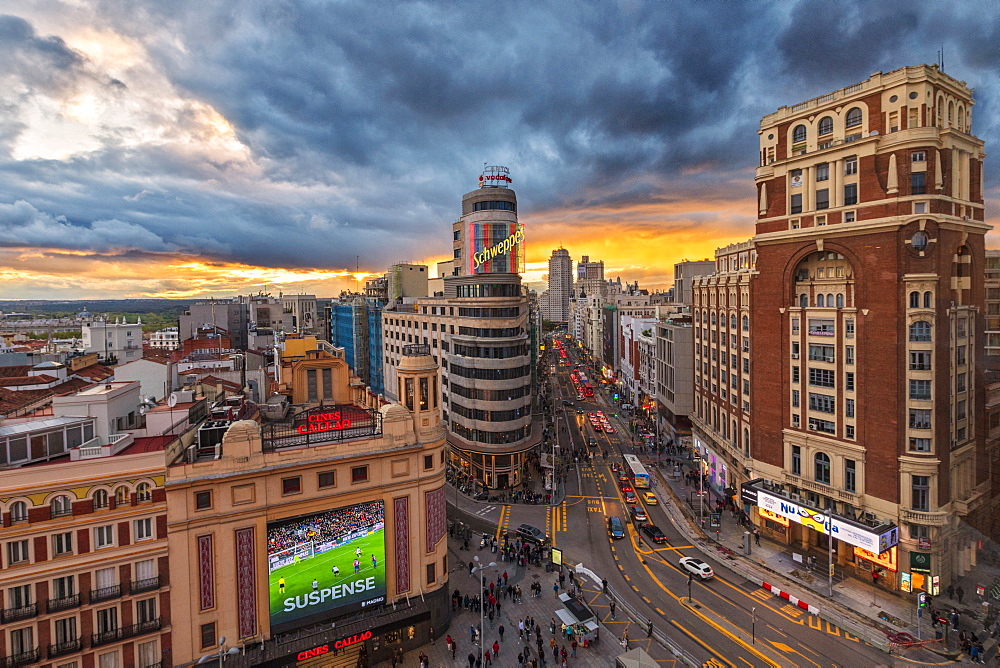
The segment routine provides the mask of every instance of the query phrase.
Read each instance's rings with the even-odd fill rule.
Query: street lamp
[[[224,661],[226,656],[233,656],[240,653],[240,650],[237,646],[225,651],[224,647],[226,642],[226,637],[219,637],[219,652],[202,656],[197,662],[198,664],[202,664],[217,660],[220,666]]]
[[[481,563],[478,555],[472,557],[477,565],[473,569],[474,574],[477,570],[480,574],[481,584],[480,600],[481,620],[479,627],[479,637],[480,661],[483,655],[484,630],[484,625],[485,603],[484,597],[485,591],[485,569],[498,567],[496,562],[491,562],[485,565]]]

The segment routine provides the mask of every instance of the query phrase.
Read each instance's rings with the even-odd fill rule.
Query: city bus
[[[578,392],[588,397],[594,397],[594,389],[584,373],[579,373],[577,378],[579,383]]]
[[[624,467],[633,480],[633,486],[637,489],[648,489],[650,485],[649,475],[646,470],[640,462],[638,456],[631,454],[626,454],[624,457]]]

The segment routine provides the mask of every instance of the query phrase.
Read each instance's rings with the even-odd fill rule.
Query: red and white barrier
[[[810,613],[810,614],[819,615],[819,609],[798,599],[798,598],[789,594],[766,582],[762,582],[762,587],[777,596],[789,601],[789,602]]]

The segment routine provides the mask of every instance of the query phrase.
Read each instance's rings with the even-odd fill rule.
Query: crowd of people
[[[384,504],[380,501],[364,503],[297,520],[275,527],[268,528],[268,553],[273,554],[292,547],[305,541],[313,540],[318,541],[333,540],[360,530],[375,527],[384,522]]]

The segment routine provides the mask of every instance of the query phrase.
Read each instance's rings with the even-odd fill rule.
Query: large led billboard
[[[524,269],[524,229],[519,223],[511,221],[480,221],[469,223],[467,235],[471,252],[469,254],[467,272],[471,274],[498,273],[522,273]]]
[[[386,594],[386,575],[384,529],[384,502],[375,501],[269,523],[267,527],[268,577],[271,631],[279,632],[383,602]]]

